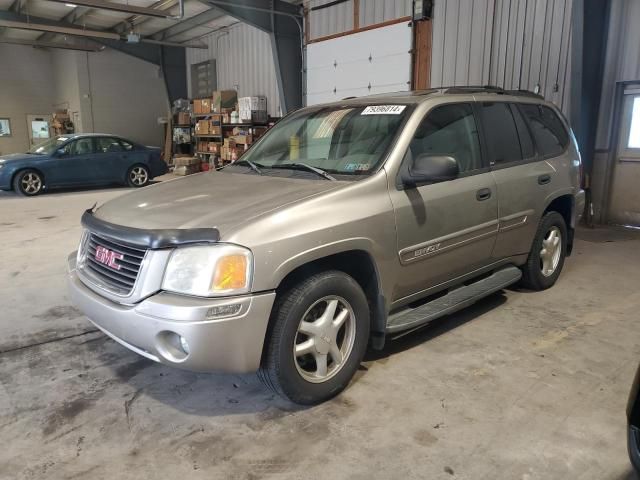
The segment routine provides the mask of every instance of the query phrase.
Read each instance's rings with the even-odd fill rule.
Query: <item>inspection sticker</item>
[[[398,115],[403,112],[407,105],[378,105],[376,106],[368,106],[362,111],[361,115]]]

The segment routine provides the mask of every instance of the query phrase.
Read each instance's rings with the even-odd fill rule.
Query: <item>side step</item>
[[[424,325],[438,318],[454,312],[470,305],[492,293],[496,292],[518,281],[522,276],[521,270],[513,265],[495,272],[491,275],[466,286],[462,286],[451,291],[447,294],[432,301],[413,309],[389,316],[386,332],[392,334],[414,329]]]

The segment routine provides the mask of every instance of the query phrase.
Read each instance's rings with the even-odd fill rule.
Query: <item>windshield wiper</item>
[[[293,163],[279,164],[269,166],[269,168],[278,169],[301,169],[309,171],[315,173],[320,176],[328,180],[332,181],[336,181],[336,178],[335,178],[323,170],[319,168],[311,166],[304,163],[297,162]]]
[[[260,168],[264,168],[264,166],[253,162],[250,160],[245,159],[241,159],[231,164],[232,165],[238,165],[245,164],[249,166],[251,170],[252,170],[260,175],[262,175],[262,170],[261,172]]]

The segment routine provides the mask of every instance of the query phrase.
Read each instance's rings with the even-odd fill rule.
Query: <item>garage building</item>
[[[640,306],[640,3],[636,0],[0,0],[0,231],[6,247],[0,251],[0,478],[301,478],[318,474],[332,478],[635,478],[627,452],[627,419],[624,413],[640,353],[640,329],[635,325]],[[412,128],[410,115],[424,97],[457,95],[470,105],[470,117],[483,119],[481,109],[502,97],[510,99],[514,122],[525,118],[521,104],[548,101],[549,112],[558,112],[581,153],[578,186],[582,200],[555,209],[566,221],[569,256],[555,287],[538,291],[508,283],[449,311],[456,289],[470,286],[472,278],[401,304],[402,308],[419,309],[430,302],[438,319],[398,333],[383,327],[396,313],[387,297],[366,291],[372,325],[367,351],[347,390],[313,406],[295,404],[242,369],[227,374],[174,369],[193,354],[194,342],[176,333],[159,333],[160,355],[88,320],[68,287],[67,256],[85,245],[105,280],[135,291],[157,282],[129,302],[111,296],[113,314],[132,311],[153,295],[178,292],[166,286],[166,268],[149,269],[150,256],[168,252],[183,241],[199,245],[227,241],[234,262],[224,272],[232,284],[239,269],[247,275],[236,291],[242,299],[272,291],[259,351],[253,356],[230,339],[218,354],[244,365],[269,362],[275,318],[305,267],[284,272],[272,288],[256,291],[265,267],[276,278],[278,245],[291,250],[290,240],[310,225],[325,225],[327,216],[363,212],[378,205],[363,191],[361,205],[327,192],[328,179],[343,180],[337,170],[320,170],[298,134],[286,134],[287,158],[298,166],[270,165],[268,139],[285,133],[301,108],[332,108],[313,138],[344,128],[346,151],[356,142],[358,127],[336,127],[354,113],[391,120],[399,114],[398,132]],[[357,254],[331,249],[332,260],[313,259],[356,279],[380,278],[383,263],[409,265],[406,254],[460,261],[475,251],[455,255],[445,253],[451,236],[435,234],[415,242],[415,252],[402,246],[402,217],[370,230],[385,230],[399,250],[365,271],[355,266]],[[282,166],[296,170],[278,194],[263,195],[262,183],[223,181],[225,169],[241,169],[267,183]],[[215,295],[184,291],[174,315],[195,297],[219,320],[247,313],[251,303],[209,305],[204,300]],[[267,222],[267,213],[322,195],[345,203],[330,211],[313,202],[289,231],[286,209]],[[362,174],[370,167],[365,155],[403,142],[400,133],[384,138],[388,123],[376,123],[379,140],[344,168]],[[453,221],[427,201],[406,194],[418,225]],[[283,222],[278,240],[259,264],[259,248],[236,246],[246,223],[256,244],[266,245],[273,225]],[[130,234],[151,243],[139,252],[110,229],[124,210]],[[344,240],[328,226],[321,237],[308,237],[309,251]],[[509,229],[525,224],[541,212],[499,219]],[[107,243],[92,243],[91,222],[97,218]],[[397,194],[405,188],[390,180],[388,202],[398,210]],[[554,172],[562,168],[579,168],[539,157]],[[487,138],[488,121],[473,134]],[[388,290],[412,289],[400,280]],[[541,186],[548,171],[534,171]],[[482,140],[481,157],[492,154]]]

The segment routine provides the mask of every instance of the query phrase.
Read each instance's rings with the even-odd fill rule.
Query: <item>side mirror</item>
[[[402,174],[402,181],[404,185],[412,186],[416,186],[450,180],[457,178],[460,172],[458,163],[455,158],[450,156],[422,154],[413,159],[407,171]]]
[[[58,149],[56,152],[56,156],[61,157],[66,155],[66,153],[65,149]]]

